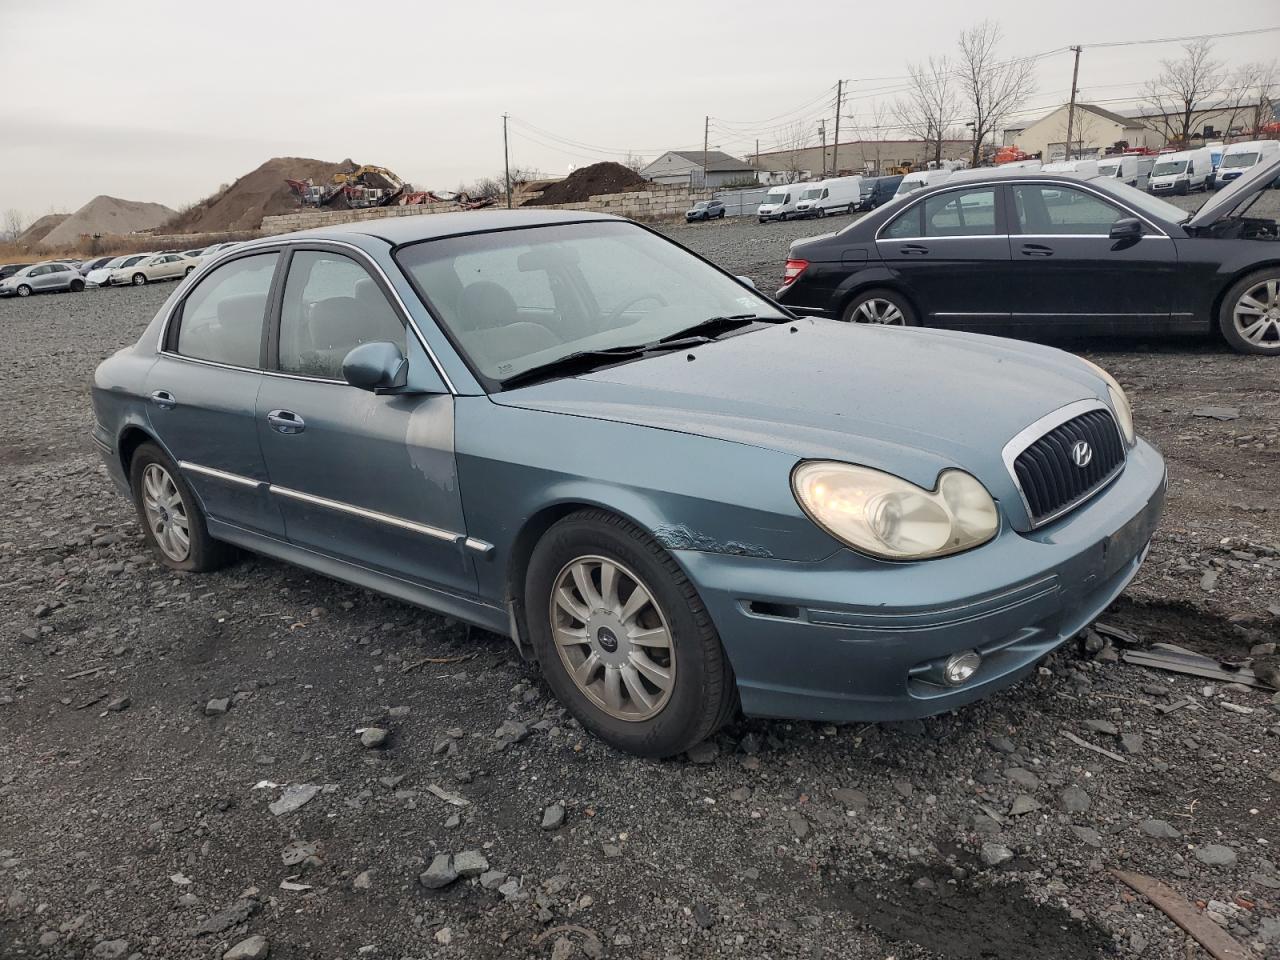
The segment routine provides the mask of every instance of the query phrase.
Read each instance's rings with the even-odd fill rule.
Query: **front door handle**
[[[1028,243],[1023,245],[1021,249],[1022,254],[1026,256],[1053,256],[1054,250],[1050,247],[1045,245]]]
[[[156,390],[150,396],[151,403],[163,409],[173,409],[177,404],[176,399],[172,393],[166,390]]]
[[[927,247],[917,244],[907,244],[900,248],[900,253],[906,255],[927,255],[929,251]]]
[[[296,434],[302,432],[305,428],[305,421],[299,416],[291,411],[278,409],[268,413],[267,420],[271,427],[281,434]]]

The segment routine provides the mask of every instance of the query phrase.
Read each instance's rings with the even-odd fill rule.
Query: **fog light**
[[[958,686],[970,679],[980,666],[983,657],[975,651],[969,650],[954,654],[947,660],[944,669],[944,677],[947,684],[954,686]]]

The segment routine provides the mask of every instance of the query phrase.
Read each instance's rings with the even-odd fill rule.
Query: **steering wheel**
[[[668,306],[668,302],[662,295],[655,293],[641,293],[621,303],[610,311],[604,318],[603,327],[608,330],[614,328],[625,312],[636,304],[649,300],[655,301],[659,306],[664,307]]]

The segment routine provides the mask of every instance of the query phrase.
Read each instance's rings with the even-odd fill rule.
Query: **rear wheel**
[[[919,326],[919,321],[913,308],[902,296],[895,291],[883,289],[874,289],[861,292],[847,305],[841,319],[847,322],[895,326]]]
[[[85,284],[83,280],[73,280],[70,284],[69,288],[71,292],[79,293],[85,289]]]
[[[1219,327],[1230,346],[1238,352],[1265,355],[1280,356],[1280,267],[1268,267],[1250,274],[1237,281],[1226,293],[1219,311]]]
[[[147,277],[142,273],[135,273],[132,278],[132,285],[143,285],[147,283]]]
[[[530,636],[549,686],[586,729],[617,748],[640,756],[663,757],[679,753],[713,734],[736,711],[737,701],[732,671],[711,620],[694,587],[670,555],[653,538],[629,522],[602,510],[576,512],[553,526],[535,548],[526,577],[524,600]]]
[[[148,542],[164,565],[173,569],[190,572],[206,572],[223,566],[235,556],[234,547],[209,537],[204,515],[191,489],[172,460],[155,443],[145,442],[138,447],[130,463],[130,481],[136,508]]]
[[[725,211],[726,210],[722,209],[718,212],[717,219],[723,219],[725,216]]]

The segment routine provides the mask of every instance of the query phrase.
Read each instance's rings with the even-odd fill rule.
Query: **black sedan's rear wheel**
[[[1219,326],[1227,342],[1238,352],[1265,355],[1280,356],[1280,267],[1268,267],[1243,277],[1228,290],[1220,306]]]
[[[847,322],[897,326],[919,326],[919,321],[910,303],[900,294],[893,290],[881,289],[873,289],[860,292],[846,307],[841,319]]]
[[[710,618],[695,589],[671,556],[651,536],[627,521],[596,508],[574,513],[554,525],[536,546],[527,571],[524,600],[529,633],[547,681],[555,694],[589,731],[619,749],[646,757],[665,757],[680,753],[714,733],[738,706],[732,670]]]

